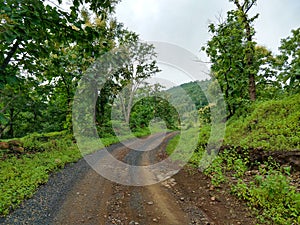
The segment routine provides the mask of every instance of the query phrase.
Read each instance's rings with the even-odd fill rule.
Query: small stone
[[[153,221],[154,222],[158,222],[158,219],[154,218]]]
[[[215,201],[216,199],[216,197],[212,196],[211,199],[211,201]]]
[[[183,197],[181,197],[180,200],[183,201],[186,199]]]
[[[175,179],[173,178],[168,179],[171,181],[169,182],[175,182]]]
[[[75,193],[78,195],[81,193],[79,192]]]
[[[153,201],[150,201],[146,203],[149,205],[153,205],[154,204]]]
[[[260,167],[262,168],[266,168],[267,166],[265,164],[261,164]]]
[[[245,174],[247,176],[251,176],[251,171],[246,171]]]
[[[170,188],[172,187],[168,184],[164,185],[166,188]]]

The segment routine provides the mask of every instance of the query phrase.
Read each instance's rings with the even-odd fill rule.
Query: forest
[[[289,36],[281,40],[277,55],[264,46],[258,45],[255,40],[256,29],[255,23],[261,16],[250,14],[258,0],[228,0],[234,5],[234,9],[227,12],[225,18],[209,25],[210,40],[200,49],[210,58],[210,79],[187,83],[168,89],[158,84],[148,84],[147,79],[155,76],[160,71],[154,46],[140,40],[139,35],[129,30],[115,18],[115,8],[120,0],[72,0],[69,8],[63,7],[63,0],[55,2],[48,0],[4,0],[0,5],[0,143],[0,214],[3,218],[18,207],[24,199],[30,198],[40,185],[47,183],[50,174],[63,168],[66,164],[78,161],[82,156],[76,145],[76,140],[73,134],[75,116],[83,116],[72,112],[76,91],[80,91],[81,79],[94,68],[103,67],[101,73],[107,73],[105,85],[100,89],[93,90],[95,101],[93,122],[96,126],[96,131],[87,126],[82,132],[86,135],[98,135],[107,146],[129,138],[126,124],[136,137],[146,136],[164,129],[177,132],[188,127],[199,133],[198,144],[189,162],[190,166],[197,168],[202,158],[207,156],[205,152],[212,127],[211,113],[224,99],[226,106],[225,116],[218,119],[227,126],[224,138],[215,142],[222,142],[219,155],[215,159],[203,172],[217,189],[228,182],[232,195],[244,202],[251,208],[260,224],[300,224],[300,76],[300,27],[291,31]],[[168,101],[169,96],[173,96],[173,101],[179,107],[196,114],[200,122],[198,127],[191,121],[182,123],[175,108]],[[179,89],[183,89],[193,102],[196,108],[189,110],[189,106],[182,102],[182,95]],[[179,134],[168,144],[167,151],[170,155],[179,139]],[[103,77],[97,75],[86,82],[99,83]],[[214,104],[210,104],[205,93],[215,96]],[[103,57],[110,58],[107,65],[97,59]],[[156,117],[158,125],[153,128],[151,124]],[[222,92],[222,96],[217,96],[218,87]],[[86,101],[82,106],[86,108],[90,102]],[[115,67],[119,67],[117,71],[109,72]],[[134,103],[133,98],[141,99]]]

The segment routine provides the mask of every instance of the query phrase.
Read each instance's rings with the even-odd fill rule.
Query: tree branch
[[[20,41],[18,38],[15,43],[13,45],[11,49],[8,53],[1,66],[0,71],[4,71],[8,65],[11,59],[17,50],[19,46],[20,42]]]

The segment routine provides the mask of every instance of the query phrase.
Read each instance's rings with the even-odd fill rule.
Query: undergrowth
[[[100,149],[95,149],[88,147],[88,151],[84,153],[79,150],[72,135],[65,132],[52,132],[54,133],[42,134],[32,134],[20,139],[24,145],[25,153],[16,155],[14,154],[9,154],[1,155],[2,159],[0,159],[0,216],[4,216],[20,205],[23,200],[32,196],[40,185],[47,183],[50,174],[64,167],[68,163],[76,162],[83,157],[83,154],[88,154]],[[101,140],[104,146],[108,146],[114,143],[131,138],[132,136],[128,136],[116,137],[112,136],[103,138]],[[139,130],[133,134],[137,137],[149,135],[149,130]]]
[[[217,156],[209,168],[203,172],[210,177],[213,185],[220,186],[225,182],[229,183],[231,187],[231,192],[239,198],[246,201],[249,206],[254,210],[261,224],[280,224],[285,225],[300,224],[300,195],[290,183],[289,176],[288,178],[289,172],[288,168],[282,169],[270,159],[270,161],[266,162],[262,165],[261,164],[253,177],[246,173],[250,172],[248,166],[248,157],[242,157],[234,149],[231,151],[225,151]]]
[[[221,186],[225,182],[231,185],[231,192],[239,198],[246,201],[256,214],[261,224],[280,224],[285,225],[300,224],[300,194],[290,183],[290,167],[280,167],[271,159],[263,164],[258,166],[258,170],[251,174],[251,165],[248,154],[249,149],[253,149],[257,148],[270,151],[275,150],[293,150],[300,149],[300,94],[298,94],[278,100],[274,100],[262,102],[258,102],[249,107],[248,111],[239,116],[235,115],[227,123],[226,133],[223,144],[228,146],[232,146],[231,150],[226,150],[216,156],[212,162],[208,160],[209,165],[203,172],[212,179],[211,181],[214,186]],[[207,156],[206,149],[211,130],[209,124],[203,124],[200,130],[198,146],[190,160],[191,165],[199,168],[200,163]],[[167,149],[171,152],[178,139],[177,137],[171,141]],[[242,152],[235,150],[242,149]]]

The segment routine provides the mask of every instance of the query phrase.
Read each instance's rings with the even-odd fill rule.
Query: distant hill
[[[205,80],[203,81],[196,81],[182,84],[178,86],[174,87],[171,88],[166,91],[166,93],[172,96],[172,102],[176,104],[176,105],[180,105],[185,104],[183,103],[187,101],[182,100],[188,96],[194,104],[196,108],[197,109],[198,109],[207,105],[208,105],[208,101],[204,93],[205,93],[210,82],[210,80]]]

